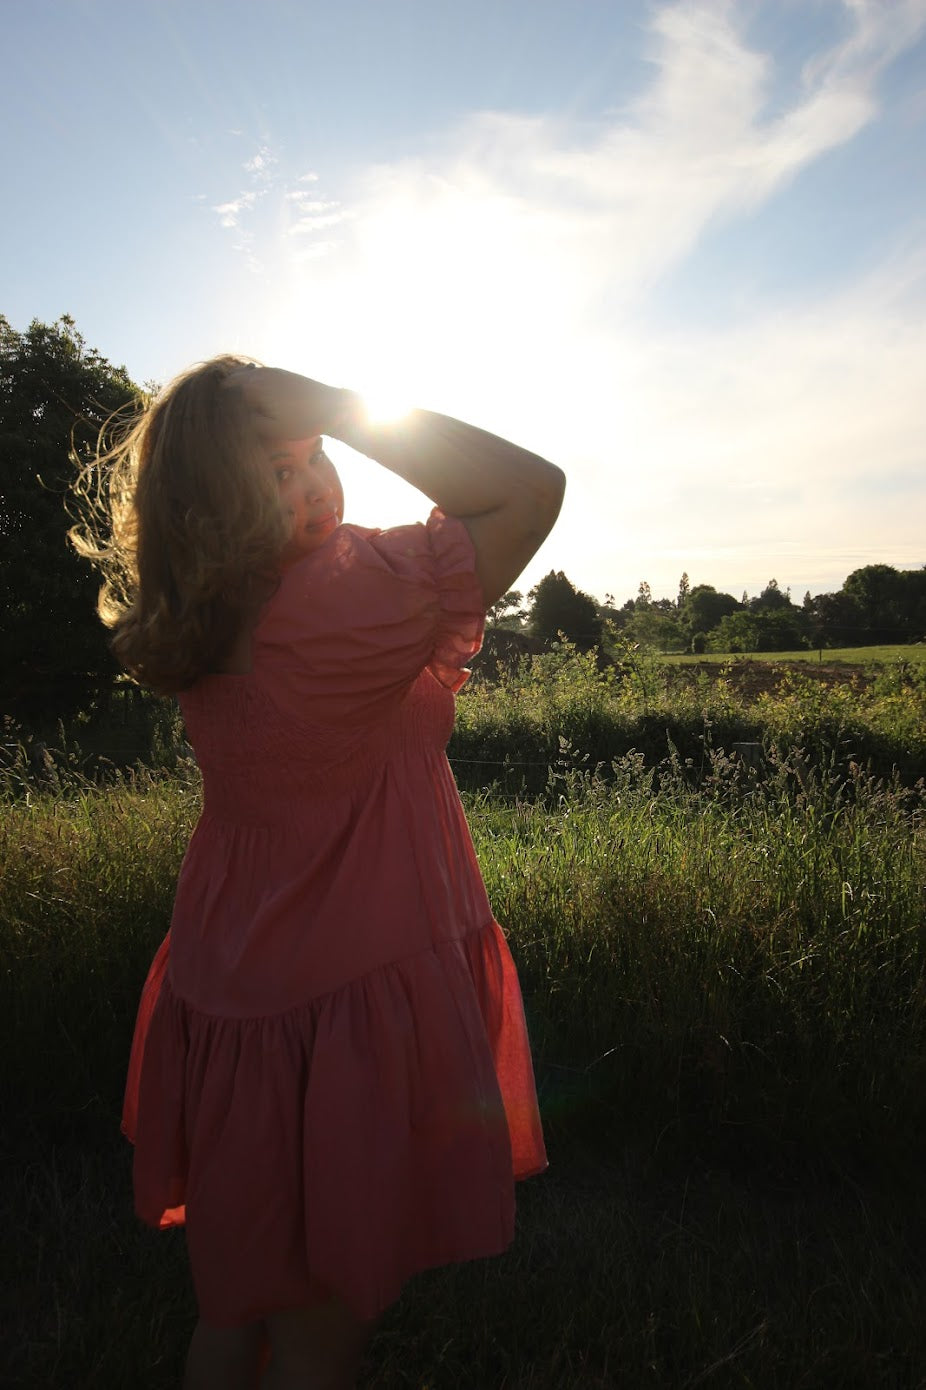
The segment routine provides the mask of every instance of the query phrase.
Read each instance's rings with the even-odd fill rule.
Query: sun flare
[[[410,413],[413,407],[411,393],[401,386],[394,386],[386,382],[376,384],[370,389],[361,389],[360,393],[364,409],[369,421],[374,424],[389,424],[397,422]]]

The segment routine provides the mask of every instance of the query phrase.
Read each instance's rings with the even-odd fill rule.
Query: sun
[[[367,417],[372,424],[394,424],[409,414],[414,407],[410,392],[404,382],[391,383],[385,379],[377,380],[371,388],[367,389],[361,387],[359,391]]]
[[[414,407],[444,413],[507,437],[543,443],[535,417],[550,410],[555,398],[539,385],[550,377],[551,343],[550,302],[554,287],[549,265],[534,264],[537,233],[522,226],[515,202],[443,183],[371,201],[330,254],[283,269],[260,334],[263,358],[360,394],[373,424],[397,422]],[[389,524],[421,515],[395,517],[393,476],[375,467],[364,471],[358,492],[348,491],[350,517],[366,524]]]

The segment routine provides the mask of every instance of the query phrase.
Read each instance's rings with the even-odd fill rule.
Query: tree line
[[[757,596],[742,595],[741,600],[708,584],[691,585],[687,573],[682,573],[676,598],[653,598],[649,583],[641,581],[637,595],[618,606],[610,593],[602,604],[575,587],[562,571],[551,571],[528,593],[526,604],[520,591],[510,591],[490,611],[490,622],[501,627],[523,628],[537,638],[551,639],[560,631],[582,649],[599,644],[608,633],[646,648],[661,651],[744,653],[918,642],[926,639],[926,567],[904,571],[879,562],[852,571],[839,591],[812,596],[808,590],[799,606],[773,577]]]
[[[142,394],[123,366],[116,366],[86,342],[67,314],[51,324],[35,321],[19,332],[0,314],[0,715],[39,722],[87,710],[109,696],[118,675],[95,610],[99,578],[68,544],[70,488],[77,463],[94,455],[101,429],[115,413],[132,408]],[[675,599],[654,599],[646,582],[621,606],[607,593],[603,603],[577,589],[562,571],[550,572],[525,596],[512,590],[490,610],[489,624],[525,630],[546,641],[563,633],[583,649],[599,644],[607,631],[656,650],[776,651],[806,646],[839,646],[923,640],[926,635],[926,568],[902,572],[882,563],[853,571],[838,593],[806,597],[799,607],[773,578],[757,598],[736,598],[705,583],[692,586],[683,574]]]

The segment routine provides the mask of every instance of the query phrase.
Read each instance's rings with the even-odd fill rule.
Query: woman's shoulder
[[[386,528],[365,527],[351,523],[341,524],[324,545],[294,562],[284,572],[279,585],[265,611],[284,611],[293,607],[300,611],[313,600],[340,609],[353,609],[359,601],[386,604],[407,602],[409,590],[432,591],[449,572],[472,572],[474,563],[472,545],[463,523],[434,509],[427,520]]]
[[[275,591],[265,606],[259,626],[281,614],[296,612],[302,615],[349,611],[383,593],[382,582],[389,567],[388,556],[377,543],[386,533],[379,529],[344,523],[340,526],[322,547],[300,558],[286,568]]]
[[[252,637],[254,682],[272,689],[275,701],[288,701],[301,718],[310,707],[316,721],[376,720],[401,697],[427,665],[442,683],[455,691],[465,678],[465,663],[479,647],[484,611],[472,561],[472,548],[463,525],[435,511],[428,521],[384,530],[345,523],[321,547],[288,566],[263,610]]]
[[[401,641],[401,632],[408,624],[425,622],[437,603],[427,557],[427,546],[420,533],[425,527],[415,525],[385,530],[343,523],[322,547],[289,565],[262,611],[253,635],[258,646],[276,648],[311,643],[316,655],[329,648],[341,651],[354,644],[357,634],[379,631],[381,640]]]

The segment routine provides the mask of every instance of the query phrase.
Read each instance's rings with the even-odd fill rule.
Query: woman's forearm
[[[560,469],[539,456],[490,433],[446,416],[417,409],[391,425],[370,423],[360,396],[284,370],[243,366],[229,377],[227,387],[240,392],[252,411],[257,437],[267,442],[304,439],[325,433],[343,441],[417,487],[447,514],[463,521],[474,546],[476,571],[487,606],[508,590],[542,543],[558,517],[566,481]]]
[[[483,515],[515,503],[550,512],[550,525],[554,522],[562,498],[565,480],[561,470],[543,458],[493,434],[450,417],[424,410],[411,411],[399,421],[379,425],[367,421],[359,398],[345,392],[345,407],[335,431],[336,437],[405,479],[434,501],[445,513],[462,518]]]
[[[475,555],[475,568],[487,607],[508,590],[547,537],[559,513],[565,486],[564,473],[548,461],[497,436],[447,416],[418,410],[387,426],[368,422],[359,399],[345,392],[338,424],[329,432],[411,483],[437,504],[442,511],[461,520],[469,532]]]

